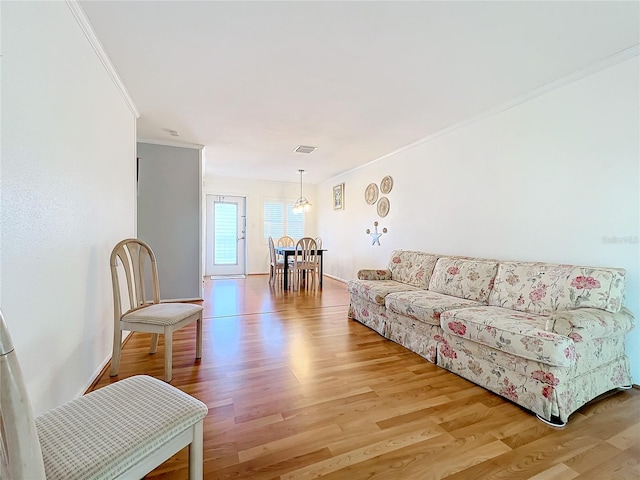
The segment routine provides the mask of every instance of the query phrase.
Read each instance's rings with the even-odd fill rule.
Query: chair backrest
[[[296,243],[292,237],[287,236],[283,236],[278,239],[277,244],[280,247],[292,247],[296,245]]]
[[[24,479],[45,480],[44,464],[33,413],[24,383],[22,374],[9,332],[1,312],[0,315],[0,456],[0,479]]]
[[[317,248],[315,240],[310,237],[304,237],[297,241],[295,258],[299,268],[314,268],[318,263],[318,257],[315,252]]]
[[[323,242],[321,237],[319,236],[315,238],[316,245],[318,249],[322,249],[323,245]]]
[[[270,262],[271,266],[276,266],[277,262],[277,256],[276,258],[275,248],[274,244],[273,239],[270,235],[268,239],[269,244]]]
[[[157,265],[155,256],[149,245],[142,241],[135,239],[125,239],[118,243],[112,251],[110,259],[114,304],[114,310],[117,320],[123,315],[132,310],[140,308],[150,303],[160,303],[160,298]],[[147,290],[151,290],[151,297],[148,297]],[[128,303],[123,302],[123,295],[126,295],[125,299]],[[150,276],[146,269],[150,268]]]

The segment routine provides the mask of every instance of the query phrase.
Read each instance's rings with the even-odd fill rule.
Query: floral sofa
[[[406,347],[427,359],[532,411],[542,420],[555,426],[565,425],[571,413],[599,395],[617,388],[629,388],[632,382],[628,360],[625,351],[625,336],[634,327],[634,316],[624,305],[625,270],[620,269],[539,263],[515,262],[436,255],[418,251],[398,250],[393,252],[387,268],[380,270],[360,270],[357,278],[347,283],[350,294],[349,317],[369,326],[383,336]]]

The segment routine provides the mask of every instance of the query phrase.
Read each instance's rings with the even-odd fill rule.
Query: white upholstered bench
[[[189,478],[199,480],[203,478],[203,420],[208,411],[207,406],[199,400],[164,382],[148,376],[136,376],[121,380],[64,404],[34,419],[13,345],[3,318],[0,313],[0,383],[1,388],[0,417],[2,440],[0,444],[0,479],[106,480],[111,479],[139,479],[185,447],[189,445]]]

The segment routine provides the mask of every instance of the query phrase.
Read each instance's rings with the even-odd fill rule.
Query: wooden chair
[[[0,312],[0,437],[0,478],[10,480],[41,480],[140,479],[183,448],[189,445],[189,479],[197,480],[203,479],[203,420],[208,410],[204,403],[168,384],[149,376],[135,376],[117,382],[85,395],[34,418],[16,353],[6,324]]]
[[[270,271],[269,284],[274,285],[276,280],[283,277],[284,273],[284,259],[279,259],[276,254],[273,239],[270,235],[269,240],[270,264]]]
[[[301,288],[302,281],[305,280],[305,287],[308,288],[312,285],[316,289],[319,279],[319,257],[316,253],[317,246],[315,240],[310,237],[303,237],[296,243],[296,251],[293,264],[294,277],[294,281],[298,290]]]
[[[292,237],[288,236],[283,236],[279,238],[277,242],[277,246],[282,247],[292,247],[296,245],[295,241]]]
[[[318,249],[322,249],[323,247],[323,242],[321,237],[319,236],[315,238],[316,245]]]
[[[172,336],[174,331],[196,321],[197,325],[196,344],[196,360],[202,357],[202,306],[185,303],[161,303],[156,260],[154,253],[146,243],[136,239],[127,239],[118,243],[112,251],[110,261],[114,303],[114,336],[110,375],[115,377],[118,373],[121,353],[122,330],[152,333],[150,353],[155,354],[157,347],[159,334],[164,334],[165,352],[165,381],[170,382],[172,378]],[[146,288],[147,282],[152,286],[152,299],[147,298]],[[127,294],[123,300],[123,289]],[[150,271],[144,270],[150,265]]]

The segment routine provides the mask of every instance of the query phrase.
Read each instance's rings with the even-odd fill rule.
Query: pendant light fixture
[[[304,170],[299,169],[300,177],[300,196],[297,200],[293,208],[293,212],[298,213],[304,213],[310,210],[311,205],[303,194],[303,181],[302,177]]]

